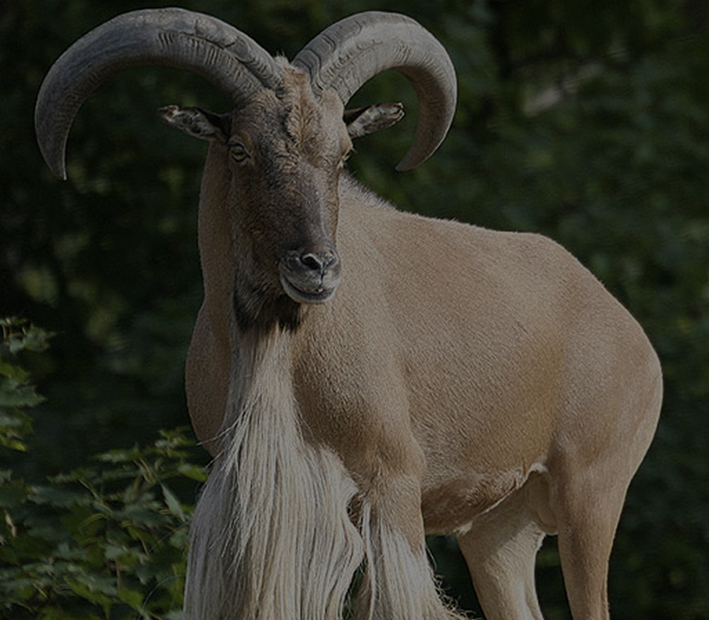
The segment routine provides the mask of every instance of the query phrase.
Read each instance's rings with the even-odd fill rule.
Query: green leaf
[[[27,445],[22,441],[18,439],[10,438],[6,436],[0,436],[0,445],[19,452],[27,452]]]
[[[83,492],[79,492],[57,487],[41,486],[35,486],[31,488],[33,494],[30,500],[37,504],[49,504],[56,507],[67,507],[75,505],[85,505],[90,503],[90,498]]]
[[[179,501],[172,491],[164,484],[160,484],[166,504],[171,514],[177,516],[183,523],[188,519]]]
[[[91,573],[81,575],[78,579],[67,579],[65,583],[75,594],[88,601],[104,606],[110,607],[115,601],[114,597],[117,596],[117,590],[114,579]]]
[[[30,377],[30,373],[26,370],[15,364],[4,361],[0,358],[0,375],[3,375],[20,383],[26,383]]]
[[[14,379],[0,378],[0,407],[34,407],[46,401],[45,398],[37,394],[34,387],[23,385]]]
[[[143,612],[144,606],[143,602],[144,598],[141,592],[124,587],[118,589],[117,595],[120,600],[128,605],[137,612]]]
[[[183,475],[195,481],[202,482],[206,481],[208,474],[207,470],[203,467],[196,465],[188,463],[181,463],[178,467],[178,472]]]

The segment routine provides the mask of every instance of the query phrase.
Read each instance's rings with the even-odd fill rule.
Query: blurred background
[[[179,618],[179,588],[162,600],[156,593],[168,579],[179,580],[183,538],[169,538],[176,550],[168,557],[155,549],[168,538],[145,514],[145,528],[154,528],[152,543],[134,533],[126,508],[143,500],[154,519],[172,519],[171,535],[184,529],[206,458],[186,430],[176,439],[158,431],[188,425],[183,386],[183,365],[191,329],[202,295],[195,233],[199,183],[206,146],[162,125],[154,111],[165,104],[198,105],[221,113],[232,107],[220,92],[199,78],[166,68],[131,69],[102,86],[80,111],[68,141],[68,182],[56,180],[41,160],[33,130],[34,101],[43,76],[62,51],[87,31],[123,11],[173,4],[142,0],[7,0],[0,4],[0,311],[5,339],[0,355],[0,423],[12,426],[0,448],[0,509],[5,515],[0,535],[0,618]],[[397,127],[359,141],[349,167],[358,178],[402,209],[506,230],[542,232],[562,243],[603,281],[644,326],[662,359],[666,381],[665,406],[656,439],[630,490],[611,563],[610,597],[613,617],[629,620],[696,620],[709,618],[709,98],[709,4],[704,0],[624,0],[620,2],[549,0],[351,0],[337,3],[318,0],[184,0],[180,5],[217,16],[246,32],[271,52],[291,57],[322,28],[351,13],[372,9],[403,12],[417,19],[443,42],[457,66],[459,105],[451,133],[435,156],[418,169],[403,174],[393,171],[411,139],[416,119],[416,100],[405,79],[392,71],[378,77],[358,94],[353,102],[404,101],[409,114]],[[454,542],[434,538],[429,543],[446,592],[474,615],[482,616]],[[537,588],[548,620],[569,618],[553,539],[540,553]],[[146,470],[175,462],[176,485],[160,487]],[[103,469],[109,462],[123,471],[122,486]],[[21,318],[52,333],[47,345]],[[15,398],[33,385],[44,400]],[[170,563],[170,578],[147,571]],[[112,513],[96,526],[97,505]]]

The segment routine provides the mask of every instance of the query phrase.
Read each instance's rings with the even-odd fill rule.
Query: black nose
[[[286,263],[288,270],[295,273],[308,274],[312,276],[316,275],[321,277],[330,271],[330,273],[338,271],[339,263],[339,258],[335,250],[328,248],[321,249],[323,250],[312,249],[305,251],[294,251],[289,253],[286,259]]]
[[[337,255],[333,252],[329,250],[314,252],[313,251],[305,253],[299,256],[298,259],[301,265],[312,271],[317,272],[322,275],[329,269],[336,266],[338,259]]]

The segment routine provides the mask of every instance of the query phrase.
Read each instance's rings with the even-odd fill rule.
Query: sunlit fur
[[[281,225],[296,209],[291,181],[304,181],[288,174],[281,185],[254,192],[233,180],[246,172],[233,166],[222,140],[211,144],[205,168],[200,207],[200,243],[205,295],[187,359],[187,389],[191,417],[201,440],[217,457],[195,517],[188,567],[187,620],[334,620],[360,563],[364,577],[355,612],[357,620],[443,620],[454,615],[439,594],[425,554],[425,532],[456,534],[488,620],[541,620],[534,582],[534,560],[544,535],[558,533],[561,560],[573,620],[608,620],[607,563],[628,485],[646,451],[657,423],[663,389],[657,357],[639,325],[585,268],[558,244],[538,235],[497,232],[398,212],[345,174],[334,175],[335,157],[344,143],[341,105],[325,95],[318,99],[307,93],[282,93],[283,101],[298,100],[326,129],[312,133],[307,152],[289,150],[292,174],[304,172],[315,193],[337,206],[337,249],[342,259],[342,281],[333,299],[325,304],[298,306],[287,322],[279,318],[277,279],[271,252],[295,227]],[[243,113],[242,126],[265,151],[277,153],[284,143],[266,114],[279,115],[278,100],[269,94]],[[272,229],[258,228],[257,244],[239,218],[244,211],[272,219]],[[235,296],[243,307],[260,309],[250,322],[234,323]],[[264,283],[262,287],[235,286],[243,281]],[[297,80],[283,88],[308,88]]]

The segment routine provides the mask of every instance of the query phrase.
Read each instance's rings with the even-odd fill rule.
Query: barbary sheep
[[[353,580],[362,566],[355,617],[374,620],[439,620],[457,616],[440,598],[426,555],[424,533],[445,533],[457,537],[488,620],[542,619],[534,582],[535,557],[544,535],[557,533],[564,579],[574,620],[607,620],[607,573],[610,550],[628,486],[648,447],[658,420],[662,388],[659,361],[640,326],[588,271],[556,243],[539,235],[499,232],[400,212],[360,185],[343,169],[355,138],[395,124],[404,112],[397,103],[345,110],[350,97],[370,78],[392,67],[407,76],[417,94],[421,109],[414,144],[398,168],[417,167],[437,149],[452,122],[457,84],[452,64],[441,43],[412,19],[395,13],[369,12],[350,16],[320,33],[291,61],[273,57],[240,31],[212,17],[179,9],[132,11],[103,24],[72,45],[49,71],[38,97],[35,128],[49,168],[65,179],[64,150],[70,127],[80,105],[103,80],[125,68],[147,64],[171,65],[202,75],[230,95],[235,107],[227,115],[169,105],[160,111],[167,123],[210,143],[204,170],[199,210],[199,243],[205,295],[188,352],[186,384],[190,415],[197,435],[215,458],[193,518],[184,615],[190,620],[338,620]]]

